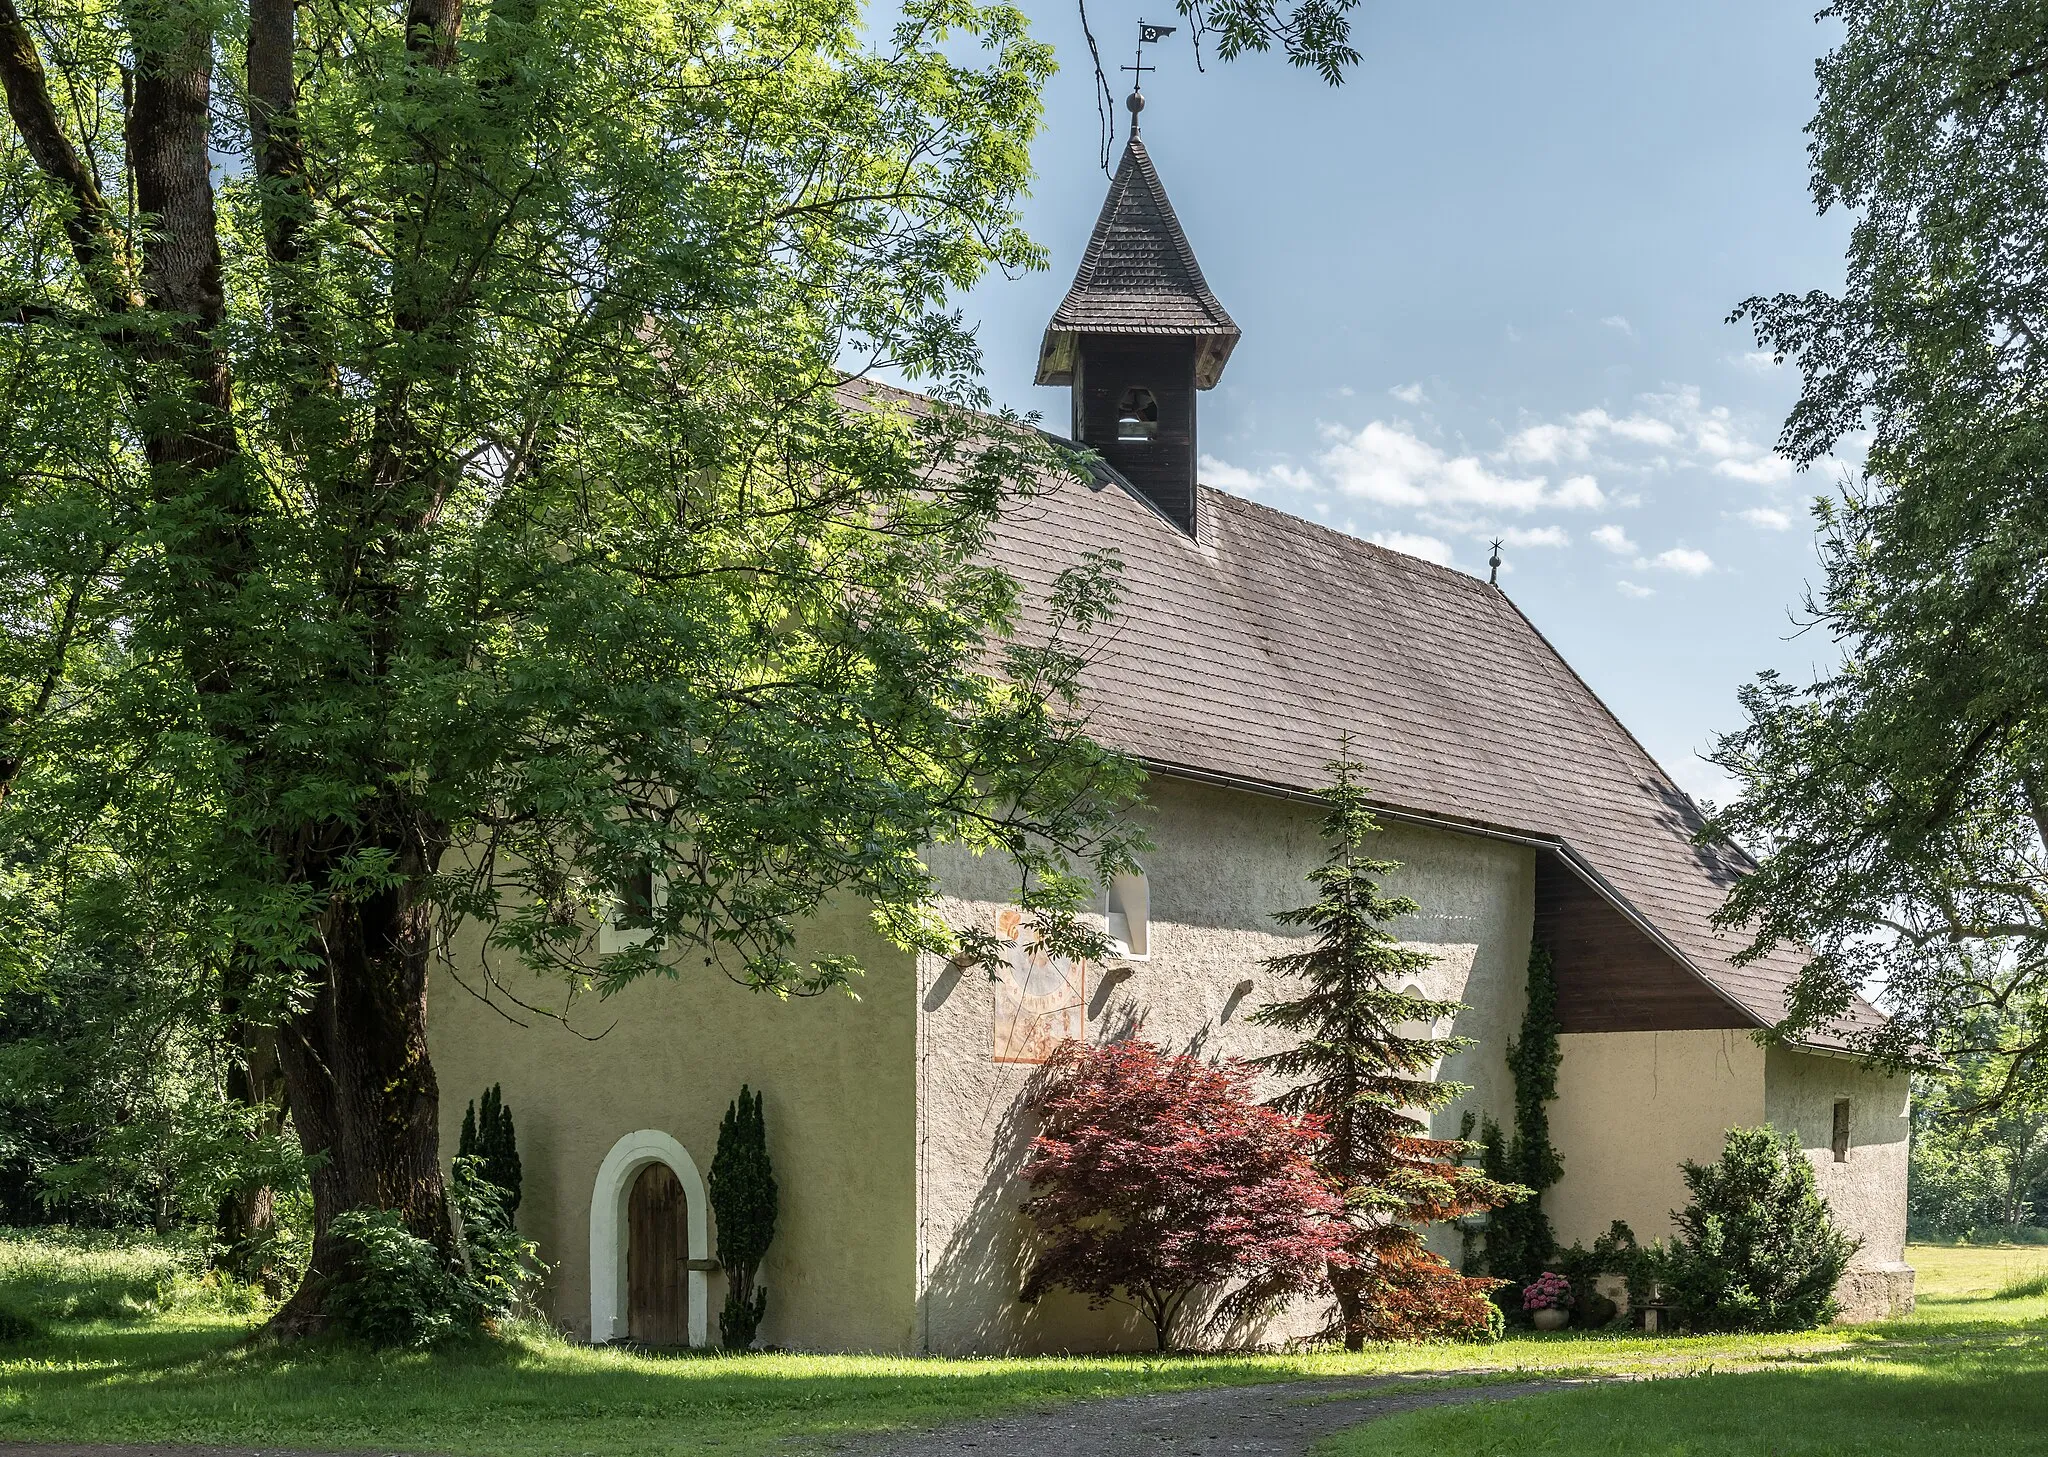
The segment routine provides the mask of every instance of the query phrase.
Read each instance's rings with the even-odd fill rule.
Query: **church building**
[[[1314,793],[1348,735],[1387,826],[1376,852],[1402,863],[1388,887],[1420,904],[1396,934],[1435,957],[1416,987],[1466,1007],[1440,1033],[1471,1039],[1439,1074],[1471,1090],[1434,1117],[1437,1135],[1455,1138],[1466,1110],[1510,1124],[1514,1094],[1504,1055],[1523,1014],[1532,944],[1554,954],[1563,1055],[1551,1125],[1565,1174],[1543,1199],[1561,1243],[1592,1240],[1620,1218],[1644,1240],[1665,1236],[1685,1196],[1680,1161],[1714,1159],[1728,1127],[1771,1123],[1800,1139],[1839,1222],[1862,1243],[1840,1293],[1846,1318],[1876,1318],[1910,1309],[1914,1273],[1904,1264],[1907,1080],[1863,1066],[1838,1034],[1766,1049],[1751,1034],[1779,1020],[1799,961],[1788,951],[1735,967],[1739,941],[1711,924],[1742,861],[1694,843],[1700,812],[1501,589],[1202,484],[1197,467],[1199,397],[1221,379],[1241,332],[1209,287],[1135,127],[1073,284],[1045,331],[1037,381],[1071,387],[1071,438],[1101,458],[1091,480],[1051,490],[1000,528],[999,560],[1037,590],[1084,552],[1113,544],[1125,565],[1121,615],[1088,673],[1086,706],[1094,734],[1148,769],[1144,871],[1103,888],[1102,925],[1124,954],[1100,966],[1046,959],[1020,937],[1008,866],[935,850],[950,924],[997,929],[1017,946],[1000,977],[889,947],[855,906],[819,918],[805,946],[856,954],[867,969],[860,996],[774,1002],[713,977],[629,986],[576,1026],[504,1016],[443,974],[432,989],[431,1051],[443,1091],[443,1146],[452,1150],[465,1096],[496,1083],[516,1114],[526,1181],[518,1222],[551,1267],[544,1299],[558,1324],[593,1342],[709,1345],[724,1296],[705,1188],[721,1116],[744,1082],[762,1093],[782,1212],[765,1268],[764,1343],[797,1349],[969,1354],[1149,1348],[1151,1331],[1132,1311],[1060,1297],[1022,1305],[1027,1083],[1056,1041],[1128,1033],[1210,1056],[1261,1054],[1279,1044],[1247,1017],[1284,990],[1262,963],[1300,943],[1272,917],[1311,898],[1306,876],[1324,857]],[[1236,1340],[1277,1343],[1315,1328],[1315,1312],[1292,1311]],[[1431,1243],[1455,1259],[1457,1231],[1440,1230]]]

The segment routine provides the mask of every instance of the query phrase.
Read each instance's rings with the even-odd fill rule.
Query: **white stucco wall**
[[[1707,1163],[1720,1154],[1728,1127],[1759,1125],[1765,1118],[1765,1055],[1747,1032],[1736,1030],[1572,1034],[1562,1035],[1558,1095],[1550,1110],[1552,1141],[1563,1161],[1564,1177],[1544,1197],[1559,1243],[1592,1242],[1617,1219],[1626,1221],[1642,1242],[1670,1236],[1670,1213],[1688,1200],[1679,1163],[1686,1159]]]
[[[549,1313],[579,1338],[590,1335],[590,1200],[602,1163],[623,1137],[646,1129],[672,1137],[708,1177],[723,1113],[744,1082],[764,1092],[770,1150],[780,1191],[778,1228],[761,1276],[769,1297],[762,1342],[803,1348],[904,1351],[915,1347],[915,1020],[912,958],[883,942],[858,910],[822,916],[805,937],[809,949],[859,955],[867,970],[856,1002],[838,994],[784,1001],[743,989],[711,969],[682,964],[675,979],[649,978],[605,1000],[587,995],[569,1004],[563,984],[514,972],[513,992],[535,1007],[568,1012],[568,1024],[511,1005],[486,1006],[444,971],[430,989],[430,1047],[441,1090],[443,1158],[454,1154],[463,1107],[492,1083],[501,1084],[518,1133],[525,1188],[517,1223],[553,1267],[546,1291]],[[701,1327],[715,1344],[723,1276],[701,1282],[707,1306]],[[473,937],[454,950],[463,981],[477,986],[478,949]]]
[[[1769,1123],[1798,1137],[1814,1166],[1819,1187],[1841,1225],[1863,1243],[1838,1293],[1846,1320],[1874,1319],[1911,1311],[1913,1275],[1904,1262],[1908,1099],[1907,1080],[1866,1068],[1854,1059],[1759,1046],[1748,1032],[1730,1030],[1565,1035],[1557,1101],[1551,1105],[1553,1137],[1566,1173],[1545,1199],[1559,1243],[1592,1242],[1615,1218],[1627,1221],[1640,1240],[1670,1237],[1671,1215],[1688,1201],[1680,1162],[1709,1162],[1720,1155],[1727,1128]],[[1843,1097],[1851,1102],[1851,1145],[1847,1160],[1837,1164],[1832,1153],[1833,1104]]]
[[[931,1351],[946,1353],[1149,1347],[1150,1327],[1118,1306],[1099,1313],[1063,1296],[1027,1308],[1016,1299],[1026,1261],[1023,1224],[1016,1210],[1028,1193],[1015,1177],[1033,1130],[1018,1103],[1034,1068],[991,1061],[993,994],[985,975],[929,958],[920,968],[920,1145],[921,1339]],[[1092,1040],[1140,1027],[1149,1039],[1206,1055],[1256,1055],[1281,1045],[1275,1034],[1247,1024],[1245,1016],[1280,990],[1260,962],[1299,945],[1270,916],[1311,898],[1305,877],[1323,858],[1316,807],[1172,780],[1154,780],[1148,828],[1157,848],[1144,857],[1151,903],[1151,956],[1120,981],[1090,984],[1086,1025]],[[1427,992],[1469,1003],[1453,1030],[1479,1044],[1449,1059],[1444,1076],[1476,1085],[1476,1092],[1437,1115],[1437,1131],[1453,1135],[1467,1103],[1505,1119],[1512,1107],[1502,1052],[1521,1016],[1533,905],[1534,852],[1505,842],[1390,824],[1375,850],[1404,864],[1389,886],[1416,898],[1425,909],[1395,930],[1404,940],[1436,951],[1441,960],[1420,981]],[[952,923],[990,925],[1012,891],[1004,865],[955,856],[937,861],[950,895],[943,909]],[[1319,1318],[1303,1310],[1248,1338],[1274,1340],[1305,1333]],[[1455,1255],[1456,1239],[1446,1231],[1438,1242]]]
[[[1771,1124],[1796,1136],[1813,1164],[1820,1189],[1843,1228],[1862,1242],[1839,1293],[1845,1319],[1873,1319],[1910,1312],[1913,1299],[1913,1272],[1905,1262],[1907,1169],[1910,1131],[1909,1080],[1864,1065],[1856,1059],[1772,1048],[1767,1055],[1766,1111]],[[1846,1099],[1850,1105],[1850,1138],[1846,1160],[1835,1161],[1832,1144],[1835,1102]]]

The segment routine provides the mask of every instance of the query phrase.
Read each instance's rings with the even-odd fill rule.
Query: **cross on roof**
[[[1158,68],[1143,63],[1143,46],[1148,43],[1155,43],[1174,32],[1177,27],[1150,23],[1139,20],[1139,37],[1133,65],[1118,68],[1133,75],[1133,89],[1128,105],[1132,118],[1132,128],[1134,136],[1138,128],[1138,115],[1143,106],[1142,91],[1142,75]]]

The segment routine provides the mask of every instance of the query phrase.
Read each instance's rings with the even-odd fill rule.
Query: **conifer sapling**
[[[1330,1261],[1327,1277],[1338,1306],[1336,1331],[1350,1350],[1374,1341],[1482,1334],[1490,1327],[1493,1280],[1466,1278],[1425,1247],[1421,1231],[1430,1224],[1498,1206],[1526,1192],[1459,1163],[1470,1144],[1431,1137],[1420,1117],[1443,1107],[1466,1089],[1434,1078],[1435,1065],[1470,1040],[1406,1031],[1456,1014],[1463,1005],[1401,989],[1435,960],[1429,953],[1402,946],[1386,925],[1419,909],[1413,900],[1383,894],[1378,881],[1399,865],[1367,853],[1368,838],[1378,830],[1347,739],[1331,769],[1335,782],[1321,793],[1330,858],[1309,877],[1319,896],[1313,904],[1276,915],[1280,924],[1312,931],[1310,949],[1273,958],[1265,965],[1300,985],[1300,996],[1260,1007],[1251,1020],[1296,1036],[1294,1046],[1256,1061],[1290,1086],[1272,1104],[1285,1112],[1315,1117],[1324,1126],[1317,1164],[1344,1201],[1345,1259]]]

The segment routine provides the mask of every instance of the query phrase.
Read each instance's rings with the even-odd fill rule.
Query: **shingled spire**
[[[1099,452],[1165,514],[1191,534],[1195,530],[1196,391],[1215,386],[1241,332],[1211,291],[1144,146],[1133,130],[1074,282],[1046,329],[1036,379],[1039,384],[1072,386],[1073,438]]]

